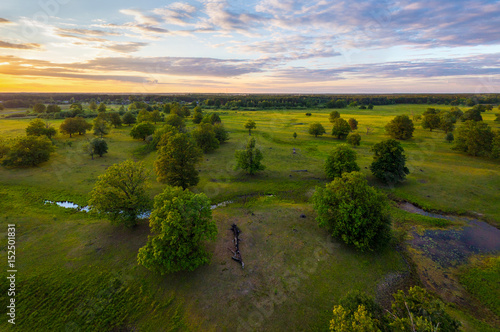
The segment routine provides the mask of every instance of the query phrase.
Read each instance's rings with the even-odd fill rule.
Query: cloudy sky
[[[28,91],[39,92],[113,92],[136,93],[204,92],[225,93],[356,93],[449,92],[500,93],[500,1],[428,0],[409,1],[253,0],[190,0],[181,2],[149,0],[19,0],[0,2],[0,92]]]

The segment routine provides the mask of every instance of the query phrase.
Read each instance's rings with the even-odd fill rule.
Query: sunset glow
[[[202,92],[225,93],[343,93],[451,92],[500,93],[500,1],[436,1],[428,0],[392,2],[388,1],[279,1],[275,0],[237,1],[208,0],[179,2],[171,1],[123,1],[27,0],[22,2],[6,1],[0,5],[0,92],[108,92],[141,93]]]

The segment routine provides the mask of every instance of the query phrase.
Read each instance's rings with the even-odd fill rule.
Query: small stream
[[[411,246],[420,251],[435,262],[444,267],[455,266],[466,263],[470,256],[478,254],[488,254],[500,252],[500,230],[481,220],[457,216],[436,214],[427,212],[417,207],[410,203],[407,202],[399,204],[399,208],[411,213],[415,213],[426,216],[454,221],[464,221],[468,224],[461,228],[435,229],[424,230],[423,234],[418,234],[416,231],[412,232],[413,238],[410,242]]]

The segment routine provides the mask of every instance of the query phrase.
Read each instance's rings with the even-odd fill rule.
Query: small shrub
[[[351,144],[353,146],[358,146],[360,145],[361,137],[359,133],[350,133],[347,137],[347,143]]]

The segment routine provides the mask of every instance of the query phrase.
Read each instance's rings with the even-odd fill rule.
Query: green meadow
[[[157,182],[153,169],[156,152],[144,153],[144,142],[129,137],[130,126],[113,129],[106,138],[110,153],[93,160],[82,152],[82,146],[92,135],[69,137],[59,133],[55,138],[56,151],[48,162],[34,168],[14,169],[0,168],[0,213],[2,240],[6,239],[6,224],[16,224],[16,265],[17,269],[16,324],[20,330],[49,331],[226,331],[281,330],[326,331],[333,306],[351,289],[363,290],[386,304],[396,286],[386,285],[393,275],[406,275],[405,285],[419,284],[414,264],[404,248],[407,232],[412,228],[450,227],[448,223],[402,211],[393,206],[394,241],[380,252],[360,253],[328,236],[326,230],[318,227],[310,200],[316,186],[323,186],[328,182],[324,169],[325,158],[334,146],[343,143],[330,135],[331,129],[327,110],[217,111],[231,138],[213,153],[205,154],[199,168],[201,181],[192,191],[205,193],[215,203],[232,202],[212,211],[219,230],[217,241],[207,245],[213,256],[211,264],[193,271],[161,276],[137,265],[137,250],[146,243],[149,232],[147,220],[142,220],[136,228],[128,229],[71,209],[45,204],[45,200],[73,202],[85,206],[96,179],[111,165],[129,159],[143,162],[151,171],[151,197],[163,191],[164,185]],[[405,182],[394,187],[384,186],[373,177],[368,169],[373,157],[371,147],[388,138],[383,127],[396,115],[419,115],[428,107],[448,109],[445,105],[389,105],[367,110],[354,108],[340,109],[341,118],[356,118],[362,144],[355,148],[361,170],[372,184],[388,194],[391,199],[409,201],[427,210],[480,217],[496,227],[500,226],[500,163],[491,159],[467,156],[451,149],[453,145],[444,141],[445,132],[424,130],[417,121],[413,139],[402,141],[410,171]],[[490,295],[499,291],[494,275],[498,271],[498,259],[484,264],[473,263],[460,277],[465,292],[487,310],[494,312],[495,321],[477,315],[469,308],[451,305],[449,311],[463,323],[465,331],[493,331],[500,326],[498,315],[498,300]],[[264,156],[265,170],[253,177],[234,170],[236,150],[244,148],[249,135],[243,124],[250,119],[256,121],[257,127],[251,134]],[[30,119],[8,119],[0,117],[0,137],[23,136]],[[235,222],[242,230],[241,254],[245,263],[244,269],[231,259],[232,237],[228,227]],[[328,134],[316,138],[307,132],[311,122],[321,122]],[[7,285],[2,282],[0,291],[1,315],[6,317]],[[484,121],[496,130],[500,128],[493,111],[482,113]],[[7,261],[6,245],[2,245],[0,261]],[[63,120],[49,120],[56,129]],[[0,329],[6,331],[8,323],[2,319]],[[0,112],[0,116],[14,111],[8,109]],[[188,129],[194,126],[188,118]]]

